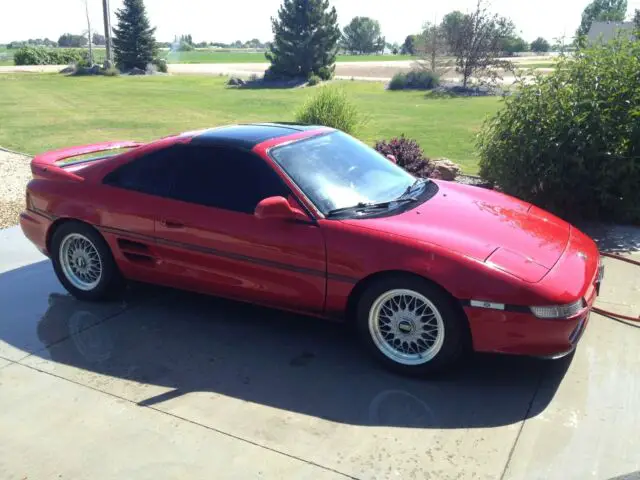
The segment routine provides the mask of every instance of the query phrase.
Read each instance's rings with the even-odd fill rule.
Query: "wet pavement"
[[[357,346],[348,328],[314,319],[178,291],[135,285],[118,302],[98,304],[80,302],[67,295],[55,278],[49,262],[26,241],[17,227],[0,233],[0,479],[45,478],[120,478],[135,479],[186,478],[412,478],[607,479],[640,471],[640,379],[640,328],[594,315],[576,354],[558,361],[484,355],[474,356],[467,367],[431,382],[407,379],[380,370]],[[631,265],[609,260],[601,301],[603,308],[640,313],[640,274]]]

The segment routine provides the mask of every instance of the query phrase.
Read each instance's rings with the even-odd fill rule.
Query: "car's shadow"
[[[465,366],[437,379],[410,379],[391,374],[378,367],[359,347],[350,329],[338,324],[200,295],[146,286],[134,286],[127,294],[127,302],[137,298],[129,308],[104,316],[105,306],[80,302],[63,293],[49,293],[38,286],[31,296],[48,296],[48,307],[32,324],[41,346],[32,350],[33,355],[102,375],[167,388],[136,401],[141,405],[152,405],[193,392],[211,392],[275,408],[348,424],[426,428],[470,428],[508,425],[539,414],[552,399],[571,361],[571,357],[557,361],[487,355],[473,355]],[[0,288],[11,288],[26,279],[53,275],[47,261],[0,274]],[[6,324],[0,330],[0,344],[12,342],[12,328],[25,328]],[[52,277],[43,284],[52,286],[56,280]]]
[[[640,251],[640,227],[629,225],[612,225],[600,223],[586,223],[580,226],[583,231],[592,237],[602,252],[611,253],[630,253]]]

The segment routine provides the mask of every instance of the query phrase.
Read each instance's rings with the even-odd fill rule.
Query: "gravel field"
[[[26,185],[31,178],[30,161],[30,157],[0,150],[0,228],[4,228],[18,224],[19,213],[24,209],[24,198]]]

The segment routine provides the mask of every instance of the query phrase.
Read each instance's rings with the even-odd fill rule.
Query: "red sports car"
[[[101,300],[114,294],[130,279],[212,294],[326,318],[355,322],[364,343],[376,357],[393,369],[410,374],[426,374],[449,366],[469,350],[556,358],[572,351],[584,330],[602,278],[602,267],[597,247],[591,239],[566,222],[530,204],[493,191],[448,182],[415,178],[383,155],[343,132],[323,127],[268,123],[232,126],[189,132],[148,143],[112,142],[47,152],[34,158],[21,225],[26,236],[51,259],[58,278],[69,292],[82,300]]]

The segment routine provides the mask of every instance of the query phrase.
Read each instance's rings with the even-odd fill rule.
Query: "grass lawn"
[[[231,51],[221,51],[213,49],[199,49],[187,52],[170,52],[167,50],[160,50],[160,56],[166,58],[169,63],[182,63],[189,64],[212,63],[268,63],[263,52]],[[336,62],[396,61],[411,60],[415,57],[408,55],[338,55]],[[13,54],[18,49],[6,49],[6,47],[0,47],[0,66],[7,65],[13,65]],[[95,60],[100,63],[104,61],[105,55],[105,49],[97,46],[94,50]]]
[[[53,74],[3,74],[0,80],[0,146],[33,154],[50,149],[116,139],[150,140],[173,133],[236,122],[269,121],[292,121],[296,108],[318,87],[287,90],[241,90],[225,88],[226,78],[207,76],[69,77]],[[497,98],[430,99],[420,92],[387,92],[382,83],[345,81],[339,83],[368,118],[368,123],[357,136],[371,145],[375,140],[404,134],[419,141],[428,156],[449,158],[461,164],[467,173],[477,172],[474,138],[486,116],[495,112],[501,103]]]

